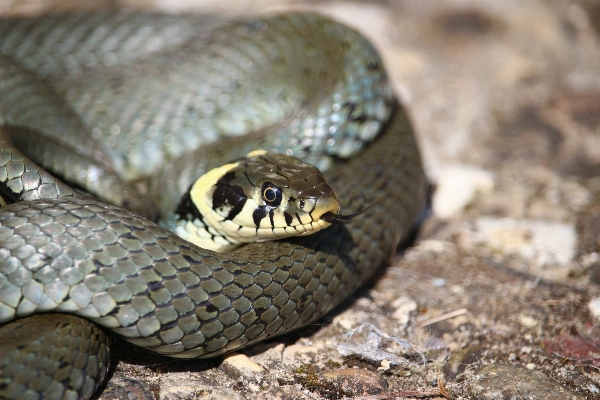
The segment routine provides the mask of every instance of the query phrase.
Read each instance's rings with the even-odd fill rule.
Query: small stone
[[[444,375],[449,378],[455,377],[465,369],[467,365],[476,360],[479,351],[483,348],[479,345],[472,345],[466,347],[455,353],[449,358],[447,363],[444,367]]]
[[[216,381],[214,384],[206,384],[199,374],[187,372],[171,372],[161,376],[160,383],[159,400],[175,400],[202,399],[206,400],[211,399],[216,399],[239,400],[244,398],[241,395],[228,387],[218,387]]]
[[[581,336],[577,334],[562,333],[555,337],[544,341],[543,346],[544,351],[548,354],[555,354],[568,359],[579,360],[587,362],[591,361],[596,366],[600,365],[600,358],[598,355],[598,347],[599,343],[597,330],[587,331],[585,336]]]
[[[422,241],[417,245],[416,249],[420,251],[429,251],[435,253],[449,252],[456,253],[456,245],[453,243],[447,241],[431,239],[427,239]]]
[[[387,382],[383,376],[373,372],[359,369],[350,368],[348,369],[344,369],[324,372],[322,375],[324,380],[337,385],[339,389],[343,392],[345,396],[350,396],[369,395],[383,393],[387,388]]]
[[[583,400],[584,397],[564,387],[543,373],[539,371],[529,369],[519,366],[499,364],[485,366],[474,372],[474,377],[469,384],[469,393],[475,398],[483,400],[535,399],[554,400]]]
[[[478,168],[466,166],[452,166],[444,168],[439,174],[437,178],[437,189],[432,200],[432,206],[434,214],[441,218],[449,218],[457,214],[472,201],[477,192],[490,192],[494,186],[494,179],[492,173]]]
[[[400,296],[400,297],[391,302],[390,305],[394,310],[392,316],[401,326],[405,326],[409,322],[411,313],[417,311],[417,305],[416,301],[405,296]]]
[[[264,372],[264,369],[262,367],[251,360],[246,355],[238,353],[232,353],[225,357],[222,365],[228,365],[235,368],[239,369],[243,369],[254,372]]]
[[[385,359],[393,365],[416,366],[412,362],[407,359],[406,355],[419,356],[424,363],[425,356],[409,342],[397,336],[389,335],[370,323],[365,323],[360,326],[350,331],[346,332],[342,340],[337,343],[336,349],[343,357],[355,357],[373,362],[380,362]]]
[[[256,399],[283,400],[311,400],[318,399],[319,397],[303,389],[301,385],[297,384],[298,385],[290,385],[277,387],[262,391],[257,393]]]
[[[201,390],[199,387],[195,386],[183,385],[178,386],[174,386],[161,389],[160,400],[181,400],[190,398],[194,398]]]
[[[524,327],[528,328],[532,328],[538,325],[538,320],[529,316],[524,315],[520,314],[518,318],[519,319],[519,323]]]
[[[246,379],[259,380],[265,371],[263,367],[253,361],[246,355],[238,353],[232,353],[225,357],[225,358],[219,367],[229,374],[235,377],[243,377]]]
[[[381,361],[380,367],[378,367],[378,371],[382,371],[383,372],[389,370],[391,367],[391,365],[389,361],[384,359],[384,360]]]
[[[196,397],[196,399],[201,400],[243,400],[246,398],[239,393],[238,393],[231,389],[225,388],[217,388],[210,391],[212,392],[204,395]],[[189,397],[184,398],[189,400]]]
[[[149,386],[144,382],[135,379],[129,378],[116,374],[109,382],[99,398],[99,400],[114,400],[129,399],[150,400],[154,400],[155,398]]]
[[[508,254],[517,254],[540,265],[571,265],[576,253],[577,236],[575,231],[575,227],[571,224],[536,220],[519,220],[508,218],[481,217],[476,221],[472,242],[477,243],[484,243],[492,248]]]
[[[588,308],[592,316],[597,319],[600,320],[600,297],[596,297],[592,299],[591,299],[588,304]]]

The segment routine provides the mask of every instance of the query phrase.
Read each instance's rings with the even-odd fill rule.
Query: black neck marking
[[[217,181],[213,194],[212,203],[213,210],[222,209],[229,209],[228,215],[225,218],[225,220],[232,220],[240,213],[244,206],[247,199],[242,187],[237,185],[231,185],[230,183],[235,177],[235,172],[229,171],[222,178]]]
[[[198,219],[204,223],[202,214],[200,213],[198,209],[195,205],[191,198],[190,190],[188,190],[183,196],[180,202],[175,211],[175,214],[179,215],[182,218],[191,221]]]

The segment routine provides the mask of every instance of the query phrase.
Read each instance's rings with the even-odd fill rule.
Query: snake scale
[[[417,146],[405,111],[395,100],[379,56],[367,40],[350,28],[313,14],[290,14],[246,22],[233,22],[204,17],[145,14],[76,14],[0,20],[0,188],[9,204],[0,210],[0,398],[90,398],[105,377],[110,360],[111,334],[152,351],[180,358],[213,357],[300,327],[323,316],[365,283],[405,237],[423,208],[426,183]],[[340,198],[343,211],[367,210],[349,223],[334,225],[312,236],[246,245],[230,253],[215,253],[186,242],[151,221],[170,210],[200,172],[258,148],[293,155],[321,167]],[[49,169],[76,186],[70,187],[45,170]]]

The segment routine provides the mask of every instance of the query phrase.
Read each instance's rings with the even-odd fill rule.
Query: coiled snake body
[[[412,130],[403,109],[395,102],[379,57],[367,41],[351,29],[313,14],[296,14],[242,23],[232,23],[198,17],[98,14],[4,20],[0,25],[0,187],[11,204],[0,210],[0,325],[0,398],[89,398],[104,378],[110,358],[110,341],[104,332],[113,332],[133,343],[156,352],[182,358],[215,356],[303,326],[330,311],[373,275],[408,232],[422,208],[426,184]],[[194,246],[148,220],[170,211],[200,172],[258,148],[295,155],[321,167],[340,198],[343,209],[355,211],[373,205],[349,224],[333,226],[312,236],[245,246],[231,253],[220,254]],[[92,200],[54,178],[20,151],[104,202]]]

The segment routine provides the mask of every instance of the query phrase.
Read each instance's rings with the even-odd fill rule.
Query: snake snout
[[[317,200],[315,208],[311,214],[315,221],[316,220],[323,219],[323,216],[327,214],[338,214],[341,208],[339,201],[335,193],[328,193],[320,196]]]

